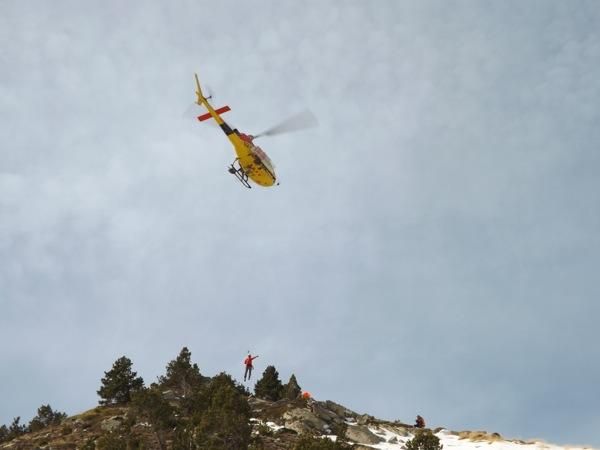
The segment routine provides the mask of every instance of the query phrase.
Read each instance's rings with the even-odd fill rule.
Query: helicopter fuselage
[[[261,186],[268,187],[276,184],[276,177],[273,165],[264,151],[253,143],[251,139],[243,139],[237,130],[232,130],[224,121],[221,127],[234,147],[239,165],[243,171],[252,181]]]

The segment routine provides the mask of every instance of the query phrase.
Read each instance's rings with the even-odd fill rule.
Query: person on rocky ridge
[[[246,381],[246,379],[250,380],[253,367],[253,360],[259,357],[258,356],[258,355],[254,356],[253,357],[249,351],[247,356],[244,361],[245,366],[244,381]]]
[[[413,425],[417,428],[425,428],[425,421],[423,417],[419,415],[417,415],[415,425]]]

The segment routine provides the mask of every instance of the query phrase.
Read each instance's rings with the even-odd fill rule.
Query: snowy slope
[[[497,438],[476,440],[461,436],[457,433],[443,429],[434,434],[439,438],[444,450],[475,450],[479,449],[488,450],[594,450],[590,447],[560,446],[537,441],[505,440],[501,438]],[[414,437],[414,433],[406,433],[398,430],[398,428],[392,425],[379,425],[367,427],[371,432],[382,439],[383,442],[376,444],[371,444],[359,442],[348,442],[352,444],[359,444],[364,447],[382,450],[404,450],[406,442]],[[273,422],[264,422],[254,419],[255,422],[261,422],[275,432],[280,431],[283,427]],[[338,436],[332,435],[324,435],[323,437],[336,441]],[[348,422],[348,425],[354,425],[354,422]]]
[[[541,442],[535,442],[513,441],[500,439],[496,440],[479,440],[479,441],[462,438],[457,434],[446,430],[442,430],[434,434],[439,438],[445,450],[459,449],[462,450],[474,450],[479,449],[496,450],[582,450],[587,447],[565,447],[553,445]],[[382,450],[398,450],[403,449],[406,442],[415,436],[410,432],[406,437],[393,431],[393,427],[379,426],[375,427],[371,426],[369,430],[386,441],[379,444],[362,444],[364,446]]]

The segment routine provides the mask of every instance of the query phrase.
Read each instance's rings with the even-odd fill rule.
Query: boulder
[[[410,435],[409,429],[401,426],[398,426],[394,424],[395,425],[388,425],[384,428],[400,436],[406,437]]]
[[[353,418],[359,415],[358,414],[343,406],[336,403],[328,400],[323,403],[325,407],[339,416],[343,418]]]
[[[310,411],[306,409],[297,408],[287,411],[283,415],[284,427],[295,431],[299,434],[307,432],[317,432],[321,433],[328,428],[327,423]]]
[[[105,431],[111,432],[114,431],[119,428],[124,420],[124,416],[113,416],[102,421],[100,425],[101,429]]]
[[[170,401],[175,401],[179,400],[179,396],[172,390],[169,389],[169,390],[162,391],[162,395],[165,400]]]
[[[314,403],[311,407],[313,414],[322,420],[328,423],[336,423],[340,424],[344,422],[344,416],[340,416],[333,411],[327,408],[322,404],[318,403]]]
[[[358,443],[371,445],[374,444],[378,444],[384,440],[372,432],[366,426],[362,425],[349,425],[347,428],[345,437],[350,440]]]
[[[364,415],[358,415],[356,418],[358,424],[361,425],[367,425],[375,420],[376,419],[372,416],[367,414],[362,414]]]

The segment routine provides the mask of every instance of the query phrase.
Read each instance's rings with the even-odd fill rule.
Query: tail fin
[[[211,117],[223,128],[224,126],[230,132],[232,132],[230,128],[226,125],[222,118],[220,117],[219,112],[224,112],[229,110],[229,106],[220,108],[218,112],[213,109],[208,100],[204,95],[201,89],[199,81],[197,74],[194,74],[196,83],[197,104],[205,107],[208,111],[208,113],[198,117],[199,120],[205,120]]]
[[[198,104],[202,104],[206,99],[203,94],[199,81],[198,76],[197,74],[193,74],[195,75],[196,86],[197,88],[196,92],[197,96],[197,102]]]

